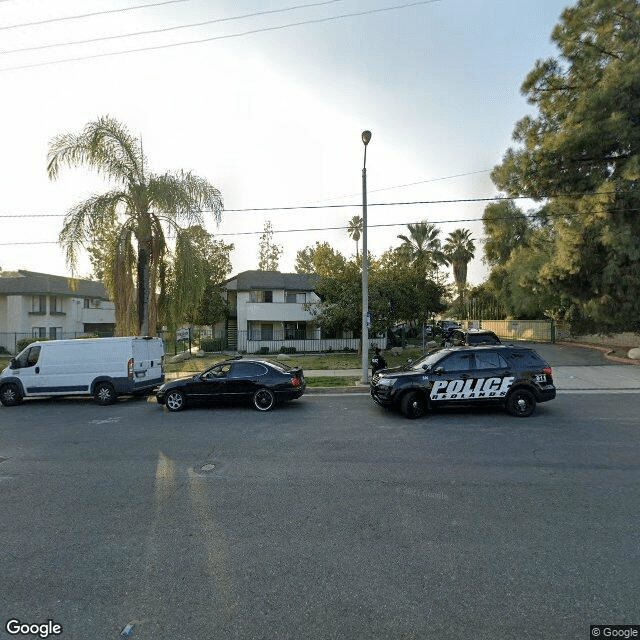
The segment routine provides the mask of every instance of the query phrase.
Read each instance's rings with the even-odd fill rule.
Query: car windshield
[[[427,368],[430,368],[444,356],[447,351],[445,350],[437,350],[421,359],[411,365],[411,368],[415,370],[423,370]]]

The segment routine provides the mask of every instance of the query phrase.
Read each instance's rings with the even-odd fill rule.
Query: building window
[[[63,314],[63,298],[59,296],[50,296],[50,314]]]
[[[62,327],[50,327],[49,330],[49,338],[53,340],[60,339],[62,338]]]
[[[45,327],[33,327],[32,332],[32,337],[37,338],[46,338],[47,336],[47,328]]]
[[[33,296],[32,298],[31,313],[35,313],[44,314],[46,313],[46,296]]]
[[[298,303],[302,304],[306,302],[306,294],[303,292],[286,292],[285,298],[287,303]]]
[[[250,291],[250,302],[259,303],[269,303],[273,302],[273,291],[269,290],[259,290],[255,291]]]
[[[306,322],[284,322],[284,340],[302,340],[306,338]]]

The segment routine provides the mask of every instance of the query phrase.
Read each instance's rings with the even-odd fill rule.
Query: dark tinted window
[[[232,379],[249,378],[265,375],[267,371],[266,367],[258,363],[246,362],[239,362],[232,365],[231,371],[228,377]]]
[[[526,349],[521,350],[516,350],[511,353],[509,357],[521,366],[540,367],[544,367],[546,363],[535,351]]]
[[[439,366],[442,366],[444,372],[448,372],[470,370],[472,355],[468,353],[455,353],[442,361]]]
[[[41,348],[40,346],[35,346],[24,350],[16,359],[16,368],[24,368],[31,367],[36,365],[38,361]]]
[[[475,366],[477,370],[490,369],[508,368],[508,365],[505,359],[497,353],[485,351],[479,351],[475,353]]]
[[[472,334],[468,334],[467,339],[468,344],[500,344],[500,341],[495,334],[487,332],[488,333]]]

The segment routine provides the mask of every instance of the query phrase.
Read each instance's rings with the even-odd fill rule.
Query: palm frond
[[[74,272],[76,268],[79,250],[87,243],[91,241],[94,231],[102,225],[106,225],[116,220],[118,204],[124,199],[124,194],[119,191],[113,191],[106,194],[92,197],[85,201],[78,204],[67,213],[59,237],[59,242],[64,250],[67,263]]]

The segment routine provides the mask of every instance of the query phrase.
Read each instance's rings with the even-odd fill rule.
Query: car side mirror
[[[10,369],[16,369],[17,367],[16,359],[13,356],[10,360],[9,365]]]
[[[437,367],[434,371],[435,374],[440,375],[444,372],[444,371],[443,367]]]

